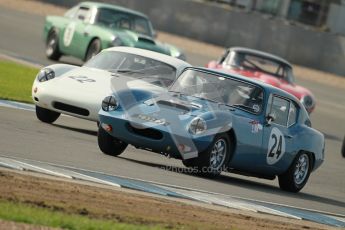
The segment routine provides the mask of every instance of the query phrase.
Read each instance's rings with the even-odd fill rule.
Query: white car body
[[[159,92],[165,90],[164,88],[141,80],[113,73],[107,70],[103,70],[99,69],[82,66],[76,66],[64,64],[55,64],[45,67],[54,71],[55,77],[47,81],[41,82],[36,78],[33,84],[32,91],[32,97],[36,106],[63,114],[67,114],[73,116],[93,121],[98,121],[98,113],[101,107],[102,100],[107,96],[113,93],[114,89],[111,83],[119,81],[120,85],[125,85],[130,88],[137,88],[146,89]],[[184,69],[191,66],[191,65],[181,60],[162,54],[146,50],[127,47],[114,47],[102,51],[101,53],[112,51],[136,55],[149,58],[167,64],[176,69],[176,77],[180,75]],[[72,108],[66,109],[66,105],[76,107],[83,109],[78,112],[70,112]],[[63,103],[63,109],[60,108]],[[83,116],[80,111],[83,111]],[[119,87],[114,87],[118,89]]]

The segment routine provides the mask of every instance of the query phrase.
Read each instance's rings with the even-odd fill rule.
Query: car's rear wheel
[[[56,31],[52,30],[49,34],[47,38],[46,45],[46,55],[49,59],[57,61],[61,58],[62,54],[59,49],[58,35]]]
[[[230,158],[231,152],[231,148],[230,148],[232,144],[231,140],[227,134],[223,133],[216,136],[213,141],[209,148],[198,154],[200,155],[196,158],[189,159],[182,162],[187,167],[192,167],[196,169],[198,173],[204,176],[213,177],[218,176],[223,170],[228,162]]]
[[[94,56],[98,54],[101,50],[101,43],[99,39],[94,39],[90,44],[87,50],[86,57],[85,55],[85,60],[83,61],[88,61],[90,59]]]
[[[60,113],[43,108],[36,105],[35,109],[36,111],[36,115],[39,120],[46,123],[52,123],[56,121],[60,115]]]
[[[280,188],[283,190],[291,192],[298,192],[304,187],[308,180],[311,172],[312,164],[311,158],[309,154],[305,152],[300,152],[295,158],[293,162],[287,171],[283,174],[278,176],[279,184]]]
[[[98,133],[98,145],[100,149],[104,154],[113,156],[117,156],[121,154],[126,148],[128,145],[128,144],[123,142],[112,136],[103,129],[102,126],[99,126]]]

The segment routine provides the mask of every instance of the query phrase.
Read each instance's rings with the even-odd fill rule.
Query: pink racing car
[[[309,90],[296,84],[293,73],[293,68],[289,62],[281,58],[271,54],[256,50],[239,47],[234,47],[226,50],[222,57],[217,61],[212,61],[207,64],[208,68],[220,70],[240,74],[240,75],[256,79],[279,88],[293,95],[299,99],[309,113],[313,111],[315,107],[315,98]]]

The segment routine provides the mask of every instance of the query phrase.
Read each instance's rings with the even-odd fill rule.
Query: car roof
[[[241,81],[250,83],[251,84],[256,85],[260,87],[265,89],[265,91],[285,97],[294,101],[299,104],[299,100],[293,95],[285,91],[256,79],[249,78],[235,73],[229,73],[229,72],[217,69],[210,69],[202,67],[192,67],[187,69],[192,69],[199,70],[213,74],[216,74],[221,75],[224,77],[230,78]]]
[[[130,47],[120,46],[118,47],[113,47],[106,49],[105,48],[102,52],[112,51],[123,52],[129,53],[141,56],[152,58],[176,67],[181,68],[191,67],[192,65],[180,59],[164,54],[148,50],[138,48]]]
[[[251,54],[258,56],[261,56],[268,59],[275,60],[284,64],[292,68],[292,65],[286,60],[278,56],[265,52],[258,50],[242,47],[233,47],[229,48],[230,51],[241,52]]]
[[[99,2],[95,2],[87,1],[89,2],[84,2],[80,3],[80,6],[86,6],[92,8],[90,7],[103,8],[108,8],[131,14],[146,18],[147,19],[149,18],[144,14],[140,12],[116,5],[104,3]]]

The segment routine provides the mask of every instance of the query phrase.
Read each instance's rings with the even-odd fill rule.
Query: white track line
[[[100,179],[86,175],[72,171],[58,169],[56,170],[63,171],[66,173],[56,172],[58,171],[48,169],[34,165],[26,163],[21,161],[11,159],[1,158],[7,160],[7,162],[2,162],[0,157],[0,165],[3,165],[12,168],[22,170],[37,172],[39,172],[47,174],[70,179],[76,179],[94,182],[105,184],[117,187],[121,187],[121,185]],[[9,161],[13,161],[11,162],[9,164]]]
[[[20,165],[22,165],[24,170],[32,171],[37,172],[42,172],[51,175],[60,176],[58,177],[63,177],[71,179],[74,179],[71,176],[61,173],[50,170],[40,167],[26,163],[20,161],[14,160],[12,160],[18,163]]]
[[[303,218],[280,211],[270,208],[261,205],[251,204],[247,202],[231,198],[221,197],[213,197],[208,194],[197,192],[191,191],[187,191],[180,189],[172,189],[168,187],[163,186],[159,186],[166,189],[169,189],[173,191],[191,198],[204,202],[218,205],[225,206],[229,208],[233,208],[243,210],[262,213],[275,215],[285,217],[301,220]]]
[[[95,182],[103,184],[105,184],[121,188],[121,186],[122,185],[118,184],[104,180],[103,180],[93,177],[79,173],[72,171],[74,172],[71,172],[73,178],[76,179],[88,181]],[[73,174],[77,175],[78,176],[73,176]]]
[[[43,66],[43,65],[36,63],[35,63],[28,61],[18,58],[14,57],[13,56],[0,53],[0,58],[7,60],[8,60],[18,63],[23,64],[27,66],[38,68],[42,68]]]
[[[35,111],[35,109],[34,105],[25,103],[18,102],[14,101],[0,100],[0,106],[3,107],[11,108],[15,109],[19,109],[29,111]],[[10,103],[7,103],[8,102]]]
[[[7,167],[7,168],[16,169],[21,171],[25,170],[23,168],[18,166],[3,162],[0,162],[0,166]]]
[[[24,160],[48,164],[53,166],[81,170],[107,175],[114,176],[124,179],[130,179],[143,182],[151,183],[157,185],[165,186],[173,188],[182,189],[189,191],[193,191],[205,193],[210,194],[218,195],[231,198],[240,199],[245,201],[258,202],[266,204],[275,205],[277,205],[283,207],[292,208],[304,211],[308,211],[331,216],[336,216],[341,218],[345,218],[345,215],[329,212],[312,209],[304,208],[299,207],[290,205],[282,204],[277,203],[247,198],[242,197],[238,196],[227,195],[225,194],[198,189],[190,188],[185,187],[176,185],[169,184],[158,182],[147,180],[140,179],[118,175],[111,175],[103,172],[91,170],[84,169],[76,167],[66,166],[68,165],[62,165],[36,160],[22,158],[18,159]],[[4,156],[4,157],[13,158],[17,159],[17,157],[8,156]]]

